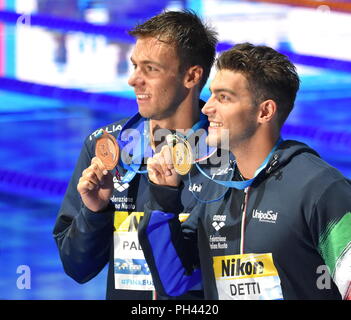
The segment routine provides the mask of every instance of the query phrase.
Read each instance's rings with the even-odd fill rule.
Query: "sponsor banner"
[[[138,240],[138,236],[137,231],[138,225],[144,214],[143,212],[138,212],[116,211],[115,214],[114,225],[115,229],[114,236],[114,263],[115,285],[115,289],[136,290],[145,290],[147,291],[154,290],[151,274],[145,260],[143,252]]]
[[[213,264],[219,298],[221,300],[272,300],[283,299],[279,276],[274,264],[271,252],[264,254],[248,254],[213,257],[214,264]]]

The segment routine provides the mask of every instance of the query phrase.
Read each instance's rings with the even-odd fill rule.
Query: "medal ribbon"
[[[134,117],[129,121],[125,125],[121,131],[117,139],[119,145],[122,146],[127,144],[121,139],[123,133],[128,127],[135,126],[139,133],[143,132],[145,134],[140,134],[140,139],[136,142],[137,148],[137,152],[133,153],[131,163],[127,164],[122,161],[121,156],[119,163],[127,171],[122,179],[122,183],[128,183],[134,178],[136,174],[143,174],[147,173],[147,170],[140,170],[142,160],[145,155],[153,156],[153,151],[149,143],[149,120],[144,118],[139,115],[139,120],[138,116]],[[186,139],[192,134],[204,126],[208,122],[207,118],[204,114],[200,114],[200,119],[189,131],[185,136],[180,133],[176,133],[182,136]]]
[[[251,179],[243,181],[231,181],[233,180],[227,181],[217,180],[212,178],[205,173],[196,162],[195,164],[197,168],[200,172],[202,174],[207,178],[216,183],[226,187],[229,188],[234,188],[240,190],[246,189],[247,187],[251,186],[255,179],[267,165],[269,161],[269,160],[277,148],[283,141],[284,140],[280,137],[268,155],[264,160],[263,162],[255,172],[254,177]],[[203,200],[199,198],[192,192],[193,196],[200,202],[205,203],[209,203],[217,201],[223,198],[225,194],[228,190],[226,190],[221,196],[215,199],[211,200]],[[190,173],[189,176],[189,182],[191,183],[190,177]]]

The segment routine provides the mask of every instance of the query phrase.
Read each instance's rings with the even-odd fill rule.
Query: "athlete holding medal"
[[[235,157],[234,175],[228,174],[228,181],[218,181],[208,176],[207,191],[190,215],[199,217],[197,221],[185,227],[178,222],[178,215],[183,209],[179,199],[179,192],[184,186],[174,168],[164,164],[172,158],[173,149],[166,146],[148,162],[151,197],[145,209],[145,217],[139,228],[139,238],[151,270],[157,291],[165,295],[175,296],[184,293],[198,281],[202,279],[206,298],[227,300],[314,299],[351,299],[351,184],[340,172],[323,161],[316,152],[304,144],[296,141],[284,141],[280,135],[281,128],[293,107],[300,81],[294,66],[287,58],[269,47],[253,45],[246,43],[237,45],[222,54],[216,62],[217,73],[211,84],[211,97],[201,111],[208,116],[210,123],[207,144],[229,149]],[[198,255],[200,259],[201,270],[192,263]],[[219,200],[224,186],[228,189],[223,198]],[[223,134],[228,136],[227,144],[223,144]],[[197,240],[197,248],[192,244]]]
[[[130,34],[136,38],[136,43],[131,56],[131,62],[134,69],[127,83],[134,88],[138,105],[138,113],[130,118],[115,122],[94,132],[86,139],[61,207],[54,231],[54,235],[66,273],[81,284],[95,277],[108,263],[107,299],[119,299],[140,300],[163,299],[160,295],[156,296],[150,272],[138,240],[137,231],[138,225],[143,218],[143,208],[149,196],[146,161],[165,142],[159,139],[158,131],[163,130],[170,132],[181,131],[194,133],[200,129],[208,129],[208,119],[199,112],[204,103],[199,98],[200,93],[207,80],[215,57],[217,40],[215,32],[207,26],[192,12],[186,11],[182,12],[166,11],[135,27]],[[202,285],[196,285],[182,299],[203,299]],[[194,200],[190,191],[184,189],[180,200],[185,207],[193,206]],[[199,173],[192,178],[198,183],[199,179],[204,179]]]

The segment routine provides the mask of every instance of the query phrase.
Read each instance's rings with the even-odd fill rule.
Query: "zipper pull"
[[[245,211],[244,210],[245,204],[245,200],[249,187],[246,187],[244,190],[244,198],[241,205],[241,212]]]

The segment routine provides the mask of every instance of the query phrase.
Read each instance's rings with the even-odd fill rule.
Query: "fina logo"
[[[202,188],[202,184],[198,184],[194,183],[191,185],[189,185],[189,191],[192,192],[199,192],[197,193],[201,192]]]
[[[271,210],[266,211],[268,212],[263,212],[260,210],[254,209],[252,213],[252,218],[259,219],[260,222],[276,223],[278,216],[278,212],[275,213]]]

